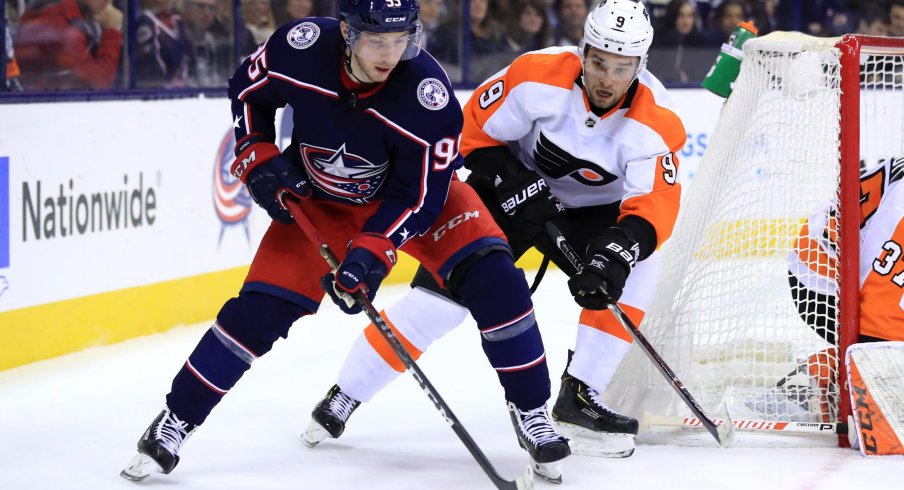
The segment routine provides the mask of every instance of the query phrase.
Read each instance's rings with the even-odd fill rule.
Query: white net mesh
[[[640,329],[706,410],[715,414],[727,406],[733,418],[816,422],[838,420],[837,312],[837,259],[843,251],[838,239],[837,199],[840,180],[840,111],[841,51],[834,46],[838,39],[823,39],[778,32],[744,43],[745,58],[731,97],[725,102],[710,146],[683,201],[673,237],[663,246],[663,278]],[[862,123],[864,159],[876,161],[902,152],[903,57],[899,55],[863,55]],[[639,418],[645,410],[658,415],[689,416],[689,411],[637,346],[633,346],[605,394],[606,401],[623,412]]]

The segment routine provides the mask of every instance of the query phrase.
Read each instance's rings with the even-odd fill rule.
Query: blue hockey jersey
[[[458,148],[464,118],[445,72],[425,50],[411,60],[400,62],[387,80],[375,92],[359,97],[348,90],[342,82],[344,44],[337,19],[328,18],[308,18],[282,26],[254,53],[245,59],[229,82],[236,142],[252,134],[275,142],[275,111],[288,104],[293,110],[293,146],[297,149],[298,163],[313,185],[314,197],[356,205],[378,200],[382,202],[360,231],[386,235],[398,247],[414,235],[425,233],[436,219],[446,199],[453,173],[462,163]]]

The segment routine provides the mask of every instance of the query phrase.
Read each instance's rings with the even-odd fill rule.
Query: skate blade
[[[534,483],[533,478],[534,472],[532,463],[527,466],[526,471],[515,480],[516,488],[518,490],[534,490]]]
[[[545,463],[539,463],[530,458],[531,466],[534,474],[553,484],[562,484],[562,470],[559,462]]]
[[[586,456],[610,458],[625,458],[631,456],[635,448],[635,436],[631,434],[616,434],[593,431],[576,425],[561,422],[557,422],[560,433],[569,439],[569,444],[573,454]]]
[[[127,467],[120,472],[120,476],[125,479],[132,481],[140,481],[144,479],[152,473],[163,473],[162,467],[146,454],[138,453],[131,461]]]
[[[328,431],[315,421],[312,420],[301,436],[302,441],[305,446],[309,448],[313,448],[323,441],[331,437]]]

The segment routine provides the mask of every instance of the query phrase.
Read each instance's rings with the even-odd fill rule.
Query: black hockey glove
[[[551,194],[548,186],[543,178],[535,172],[527,169],[523,169],[512,175],[504,176],[495,189],[496,196],[504,212],[511,217],[512,231],[530,242],[544,232],[544,224],[564,213],[564,208],[557,198]]]
[[[246,185],[251,196],[258,205],[265,209],[270,217],[283,223],[292,223],[293,219],[283,203],[286,194],[290,194],[299,199],[304,199],[310,197],[311,193],[310,185],[305,177],[295,166],[290,158],[280,153],[277,147],[270,143],[256,143],[249,146],[239,154],[232,166],[232,174]]]
[[[639,246],[625,235],[624,231],[617,227],[610,227],[588,245],[587,252],[587,261],[582,272],[568,281],[568,286],[578,305],[591,310],[602,310],[619,299],[628,276],[635,265],[639,254]]]

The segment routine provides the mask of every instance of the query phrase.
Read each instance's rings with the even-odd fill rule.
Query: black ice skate
[[[628,457],[634,453],[634,439],[638,431],[638,421],[633,418],[621,415],[608,408],[599,397],[599,393],[566,372],[562,378],[560,391],[552,412],[552,417],[558,424],[563,433],[571,440],[576,454],[607,457]]]
[[[134,481],[142,480],[152,473],[158,473],[169,474],[179,462],[179,457],[178,453],[182,445],[195,430],[196,426],[181,420],[166,407],[154,420],[137,443],[138,453],[120,474],[123,478]]]
[[[536,474],[553,483],[562,483],[562,470],[557,462],[572,454],[567,440],[558,433],[549,418],[546,405],[527,411],[522,411],[509,401],[508,406],[513,424],[518,438],[519,445],[527,451],[530,457],[533,470]]]
[[[343,433],[346,423],[351,415],[361,403],[342,392],[338,385],[334,385],[329,391],[324,399],[319,402],[312,413],[312,419],[302,436],[303,443],[308,447],[312,448],[329,437],[337,438]]]

